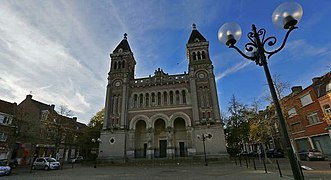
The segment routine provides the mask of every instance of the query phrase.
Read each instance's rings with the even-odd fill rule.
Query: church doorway
[[[179,117],[174,120],[174,124],[175,142],[175,146],[176,144],[175,151],[175,156],[180,157],[185,157],[187,153],[187,147],[185,147],[187,137],[186,124],[184,119],[180,117]]]
[[[162,158],[166,157],[167,153],[167,140],[160,140],[159,143],[160,150],[159,148],[160,152],[160,153],[159,157]]]
[[[146,122],[142,120],[140,120],[136,123],[135,134],[135,158],[146,158],[147,144],[147,139]]]
[[[157,119],[155,122],[154,126],[155,130],[154,136],[155,142],[155,149],[154,156],[158,158],[163,158],[167,156],[167,134],[165,130],[166,127],[165,122],[163,119]]]

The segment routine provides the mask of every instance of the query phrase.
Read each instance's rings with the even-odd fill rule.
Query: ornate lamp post
[[[229,48],[233,48],[238,51],[241,55],[247,59],[255,62],[258,66],[263,66],[267,80],[276,110],[276,111],[284,138],[284,143],[289,157],[290,163],[294,177],[297,180],[303,179],[298,162],[292,148],[286,126],[279,102],[267,63],[267,59],[284,48],[285,44],[290,33],[295,29],[297,29],[296,25],[300,20],[303,14],[302,7],[298,3],[294,2],[287,2],[278,6],[275,10],[272,15],[272,20],[275,25],[283,29],[287,29],[286,34],[282,43],[277,49],[270,51],[265,49],[266,44],[271,47],[275,45],[277,40],[275,36],[266,37],[266,30],[263,28],[257,30],[256,26],[253,23],[252,27],[252,31],[247,34],[250,41],[245,46],[246,53],[240,50],[235,44],[240,39],[242,32],[240,26],[236,23],[227,23],[221,26],[218,32],[218,38],[220,42],[226,44]]]
[[[197,135],[197,138],[201,140],[203,143],[204,152],[204,156],[205,166],[208,166],[206,154],[206,150],[205,143],[206,139],[209,139],[213,136],[210,134],[203,134],[200,136],[201,135]]]
[[[92,143],[96,143],[98,147],[100,145],[98,144],[103,142],[102,141],[100,138],[95,139],[93,138],[91,139]],[[99,148],[96,148],[95,153],[95,157],[96,155],[95,161],[94,168],[97,168],[97,164],[98,154],[99,149],[98,151]]]

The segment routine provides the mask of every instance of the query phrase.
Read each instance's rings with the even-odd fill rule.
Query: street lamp
[[[197,138],[201,140],[202,140],[203,144],[204,152],[204,156],[205,166],[208,166],[206,154],[205,140],[208,139],[209,139],[213,136],[212,135],[208,133],[209,134],[203,134],[200,136],[201,135],[197,135]]]
[[[238,51],[241,55],[247,59],[254,61],[258,66],[263,66],[267,80],[276,110],[279,121],[284,138],[285,147],[287,152],[289,156],[289,159],[294,177],[297,180],[303,179],[298,162],[292,148],[286,126],[277,95],[273,83],[267,63],[267,57],[269,60],[270,57],[284,48],[286,42],[289,35],[293,30],[298,28],[296,26],[301,19],[303,13],[302,8],[298,3],[294,2],[287,2],[278,6],[275,10],[272,15],[272,20],[275,26],[283,29],[287,29],[286,34],[282,43],[277,49],[270,51],[265,49],[266,44],[271,47],[275,45],[277,40],[275,36],[266,37],[266,30],[262,28],[258,30],[254,24],[252,26],[252,31],[247,34],[248,37],[251,42],[245,43],[245,53],[235,46],[236,42],[240,39],[242,32],[240,26],[236,23],[227,23],[221,26],[218,32],[218,38],[220,42],[226,45],[230,48],[233,48]]]
[[[99,143],[102,143],[102,140],[100,138],[94,139],[96,138],[93,138],[91,139],[92,143],[96,143],[99,147]],[[97,158],[98,154],[98,151],[97,153],[98,149],[97,147],[95,151],[95,157],[96,155],[95,161],[94,168],[97,168],[97,162],[98,156]]]

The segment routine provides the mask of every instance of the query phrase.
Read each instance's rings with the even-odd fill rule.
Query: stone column
[[[199,118],[198,105],[198,101],[197,97],[198,99],[196,88],[196,83],[194,78],[193,75],[191,75],[190,80],[191,97],[193,116],[193,121],[195,124],[199,124]]]
[[[111,109],[111,100],[110,100],[112,96],[111,89],[111,85],[109,80],[107,87],[106,95],[105,108],[105,116],[103,124],[103,129],[107,129],[109,126],[110,119]]]
[[[186,127],[187,137],[187,150],[188,156],[192,156],[196,154],[196,147],[193,146],[195,140],[192,138],[196,138],[194,137],[193,136],[193,128],[191,127]]]
[[[129,96],[128,91],[127,81],[126,77],[123,81],[123,86],[121,102],[121,106],[117,108],[121,108],[120,114],[121,112],[120,119],[120,126],[122,130],[127,124],[127,119],[126,121],[127,117],[128,105],[128,100],[127,100]]]
[[[148,141],[147,146],[146,158],[149,159],[153,159],[154,157],[154,129],[152,128],[148,128],[147,131],[147,137]]]
[[[214,115],[214,118],[215,122],[220,122],[221,120],[220,121],[220,116],[219,105],[217,92],[216,87],[214,76],[213,74],[212,77],[209,79],[210,85],[211,96],[212,104],[213,107],[212,107]]]
[[[174,138],[174,129],[171,127],[167,127],[166,130],[168,131],[167,134],[167,155],[168,159],[173,159],[175,157],[175,153]]]

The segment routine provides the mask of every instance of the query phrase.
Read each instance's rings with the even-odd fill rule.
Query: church
[[[130,48],[126,33],[122,40],[110,55],[111,61],[106,92],[105,109],[105,116],[101,133],[99,147],[98,158],[103,161],[115,161],[135,159],[140,158],[151,159],[162,158],[171,159],[185,157],[202,157],[205,153],[208,158],[228,158],[226,147],[224,131],[220,117],[220,112],[213,66],[212,62],[209,55],[209,43],[197,29],[194,23],[190,36],[186,45],[188,64],[188,73],[178,74],[169,74],[158,68],[150,77],[135,78],[135,69],[136,61]]]

